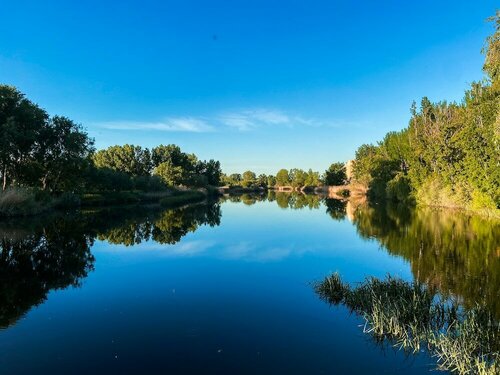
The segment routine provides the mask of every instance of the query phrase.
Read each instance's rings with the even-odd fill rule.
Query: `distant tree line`
[[[368,185],[370,196],[398,201],[407,201],[411,200],[430,205],[455,206],[477,209],[486,208],[500,208],[500,13],[491,19],[495,25],[495,33],[488,38],[484,52],[486,57],[483,69],[487,77],[483,81],[473,83],[467,91],[461,103],[432,102],[424,96],[418,108],[414,102],[411,108],[412,116],[408,127],[398,132],[389,132],[378,145],[366,144],[357,149],[353,170],[355,180]]]
[[[222,173],[221,180],[221,184],[228,186],[257,187],[271,188],[278,187],[291,187],[295,188],[314,187],[325,185],[342,185],[347,183],[346,171],[345,164],[340,162],[333,163],[322,175],[321,173],[310,169],[307,171],[295,168],[289,170],[285,169],[281,169],[274,175],[270,175],[262,174],[258,175],[251,171],[247,171],[242,174],[236,173],[228,175]]]

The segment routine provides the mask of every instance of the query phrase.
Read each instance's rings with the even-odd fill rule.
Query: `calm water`
[[[164,211],[154,208],[115,209],[2,223],[0,227],[0,373],[5,374],[130,374],[423,374],[435,369],[435,360],[426,353],[407,355],[387,345],[376,344],[362,332],[363,321],[342,307],[330,307],[314,293],[311,284],[337,270],[346,281],[355,283],[369,276],[384,277],[389,274],[410,280],[415,278],[438,288],[443,294],[457,296],[466,306],[484,302],[500,318],[500,225],[455,213],[362,205],[356,209],[352,204],[313,197],[278,194],[269,200],[247,196],[222,200],[218,203]]]

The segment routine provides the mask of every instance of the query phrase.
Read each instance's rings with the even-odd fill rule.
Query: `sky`
[[[326,169],[332,162],[353,159],[356,148],[363,143],[374,143],[382,139],[386,132],[405,128],[409,119],[411,102],[426,96],[433,100],[460,101],[469,83],[483,78],[481,48],[494,27],[485,20],[500,8],[497,1],[422,0],[418,1],[385,0],[373,1],[304,0],[162,1],[158,0],[124,1],[50,1],[0,0],[0,83],[14,85],[51,114],[64,115],[83,125],[99,149],[118,144],[136,144],[145,147],[174,143],[203,159],[218,159],[226,173],[242,172],[249,169],[259,173],[275,173],[279,168]]]

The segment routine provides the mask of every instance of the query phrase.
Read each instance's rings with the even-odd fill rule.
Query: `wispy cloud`
[[[259,109],[255,109],[253,110],[246,110],[235,112],[231,112],[220,115],[218,119],[223,124],[229,127],[242,131],[252,130],[256,128],[268,125],[291,125],[291,118],[285,113],[279,110]]]
[[[244,132],[273,127],[280,126],[291,128],[296,127],[327,128],[337,128],[346,126],[345,122],[313,118],[290,113],[276,109],[257,108],[255,109],[246,109],[221,112],[211,116],[195,117],[191,116],[181,117],[169,117],[162,121],[153,122],[151,121],[116,121],[106,122],[95,124],[101,128],[115,130],[125,130],[129,131],[133,130],[146,131],[183,132],[200,133],[231,129]]]
[[[170,132],[193,132],[197,133],[214,131],[214,127],[208,124],[205,120],[191,117],[181,117],[179,118],[169,118],[164,121],[156,122],[140,122],[122,121],[108,122],[99,124],[101,128],[116,130],[152,130]]]

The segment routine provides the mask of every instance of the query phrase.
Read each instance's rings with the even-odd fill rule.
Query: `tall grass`
[[[385,280],[369,278],[354,288],[343,282],[336,272],[315,286],[315,290],[321,298],[334,305],[343,304],[352,311],[364,317],[365,321],[364,332],[370,334],[377,342],[388,340],[402,349],[416,353],[425,345],[437,359],[439,368],[461,374],[480,374],[491,375],[500,373],[500,322],[496,321],[492,313],[483,306],[479,305],[467,310],[451,299],[443,299],[423,284],[408,282],[390,277]]]
[[[24,216],[37,214],[46,210],[48,205],[45,201],[36,199],[36,196],[34,192],[30,190],[21,188],[10,188],[0,193],[0,216],[8,217],[15,216]]]

